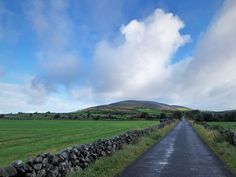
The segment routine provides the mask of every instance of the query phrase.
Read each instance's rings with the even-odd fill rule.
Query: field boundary
[[[40,154],[34,158],[24,163],[24,162],[20,160],[13,162],[13,164],[7,167],[0,169],[0,177],[4,176],[10,177],[21,176],[48,177],[46,176],[55,177],[62,177],[69,173],[73,172],[77,172],[82,170],[92,164],[98,159],[105,156],[110,156],[112,153],[121,149],[127,145],[132,144],[137,142],[144,136],[148,135],[157,130],[162,128],[166,125],[171,123],[173,121],[165,121],[158,125],[153,126],[142,130],[135,130],[126,132],[123,134],[114,137],[110,139],[99,140],[91,144],[75,146],[66,148],[60,152],[55,154],[45,153]]]
[[[218,126],[210,125],[206,122],[205,121],[201,122],[194,121],[196,122],[193,122],[203,126],[205,129],[214,130],[218,132],[221,136],[220,138],[232,145],[235,146],[236,146],[236,131],[223,128],[223,127]]]
[[[221,134],[223,133],[219,129],[215,127],[211,127],[206,123],[196,123],[190,122],[197,133],[204,141],[213,151],[224,163],[227,168],[235,175],[236,173],[236,160],[235,162],[236,156],[236,149],[234,145],[231,142],[228,138],[226,133],[226,136]]]

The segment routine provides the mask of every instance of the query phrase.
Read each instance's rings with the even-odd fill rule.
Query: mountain
[[[170,112],[179,110],[180,111],[184,111],[189,110],[191,109],[182,106],[174,105],[170,105],[162,103],[160,103],[152,101],[147,101],[129,100],[124,100],[126,101],[122,101],[113,103],[110,104],[97,106],[88,108],[79,111],[77,112],[84,113],[89,113],[87,112],[94,114],[114,114],[127,113],[131,114],[140,113],[144,112],[152,114],[159,114],[162,112]]]

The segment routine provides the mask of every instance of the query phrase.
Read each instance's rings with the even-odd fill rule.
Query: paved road
[[[147,151],[131,165],[126,168],[119,177],[185,177],[233,177],[225,168],[222,162],[203,142],[198,136],[188,122],[182,121],[161,141],[155,145]]]

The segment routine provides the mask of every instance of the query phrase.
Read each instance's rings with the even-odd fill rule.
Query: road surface
[[[158,143],[153,146],[141,156],[132,164],[125,169],[121,174],[120,177],[233,177],[224,166],[223,162],[212,152],[198,136],[190,125],[187,121],[183,120],[162,140]]]

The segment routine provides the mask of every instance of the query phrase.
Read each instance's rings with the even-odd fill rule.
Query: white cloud
[[[179,91],[179,95],[181,95],[183,102],[187,103],[196,107],[208,109],[222,110],[223,109],[236,109],[236,72],[235,68],[236,64],[236,52],[235,48],[236,40],[236,1],[232,0],[226,0],[224,5],[210,25],[206,32],[203,35],[199,42],[192,60],[189,64],[185,72],[181,75],[182,79],[181,86]]]
[[[33,104],[27,100],[36,99],[41,99],[40,96],[42,96],[42,92],[44,92],[40,89],[36,90],[32,90],[30,86],[26,84],[14,84],[0,83],[0,109],[0,114],[2,113],[17,112],[36,112],[34,111],[43,112],[49,111],[54,112],[68,112],[77,110],[91,105],[83,103],[82,103],[75,98],[65,95],[59,93],[55,94],[47,95],[46,94],[47,98],[41,105],[41,100],[32,100],[34,104]],[[32,95],[37,94],[41,95],[36,97],[38,98],[33,98]],[[35,104],[37,102],[40,104]],[[38,91],[39,93],[36,92]]]
[[[97,45],[94,62],[95,73],[95,77],[94,81],[96,85],[96,90],[99,95],[112,98],[142,98],[146,99],[160,95],[164,92],[166,82],[169,78],[171,74],[169,66],[170,66],[171,59],[178,48],[185,44],[190,38],[188,35],[181,35],[180,30],[184,27],[184,23],[176,16],[170,13],[165,13],[162,9],[157,9],[154,13],[142,21],[134,20],[121,28],[121,34],[124,38],[124,40],[120,45],[116,46],[106,41],[103,41]]]
[[[166,13],[161,10],[156,10],[153,14],[142,21],[134,20],[121,28],[121,33],[124,37],[124,42],[119,45],[114,45],[106,41],[100,43],[97,48],[94,65],[96,73],[95,88],[94,92],[97,98],[104,98],[109,100],[126,99],[132,98],[137,99],[150,99],[163,100],[169,103],[186,105],[194,108],[220,110],[227,109],[236,109],[236,52],[235,48],[236,40],[236,2],[232,0],[226,0],[222,8],[217,14],[205,33],[200,38],[194,53],[190,58],[184,59],[175,64],[171,64],[171,60],[176,50],[187,42],[189,37],[185,35],[181,35],[179,32],[184,26],[183,22],[176,16]]]

